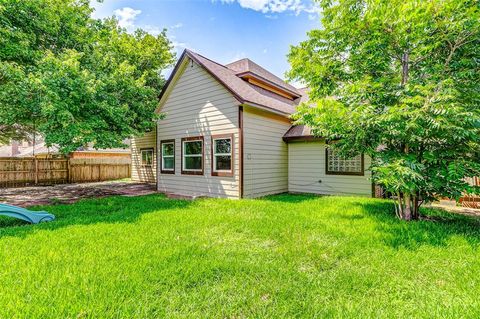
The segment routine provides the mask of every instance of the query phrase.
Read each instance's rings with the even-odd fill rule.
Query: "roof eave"
[[[184,60],[186,56],[187,56],[202,67],[205,70],[232,94],[237,101],[238,101],[239,105],[247,105],[279,115],[289,118],[291,113],[287,112],[283,112],[273,108],[263,105],[252,102],[244,99],[231,88],[207,67],[200,61],[187,49],[185,49],[182,54],[169,77],[164,86],[159,96],[158,97],[160,102],[167,91]],[[158,112],[159,108],[155,111]]]
[[[266,83],[274,87],[279,90],[283,91],[291,95],[295,98],[299,98],[303,96],[302,95],[287,88],[281,86],[257,74],[250,71],[239,73],[236,75],[241,78],[245,77],[245,76],[249,75]]]
[[[241,104],[253,107],[259,109],[269,112],[279,115],[284,116],[282,117],[290,118],[291,114],[292,113],[284,112],[280,111],[270,107],[252,102],[248,101],[245,101]]]
[[[214,73],[210,71],[207,67],[192,54],[191,55],[190,51],[186,49],[184,52],[185,53],[194,61],[198,64],[202,66],[206,71],[220,83],[232,94],[239,103],[240,104],[244,104],[245,100],[233,90],[223,81]]]
[[[166,91],[168,87],[172,81],[182,62],[186,54],[187,50],[184,50],[181,55],[175,66],[166,82],[165,83],[158,97],[159,100],[161,100]]]
[[[310,135],[305,135],[307,136],[289,136],[291,137],[286,136],[282,137],[283,141],[289,143],[287,142],[302,141],[320,141],[324,139],[323,137],[314,136]]]

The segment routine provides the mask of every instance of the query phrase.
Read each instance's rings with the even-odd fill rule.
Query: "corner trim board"
[[[238,117],[239,121],[239,162],[240,169],[239,194],[239,198],[243,198],[244,196],[244,140],[243,119],[243,106],[239,106],[239,113]]]

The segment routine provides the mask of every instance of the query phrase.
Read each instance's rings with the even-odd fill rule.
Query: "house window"
[[[203,167],[204,145],[204,140],[202,136],[198,137],[182,138],[182,174],[199,175],[203,175]]]
[[[161,173],[168,174],[174,174],[175,172],[175,140],[163,140],[165,141],[161,141]]]
[[[350,158],[346,158],[339,155],[336,151],[326,148],[326,175],[355,175],[364,176],[364,158],[363,154]]]
[[[153,162],[153,152],[154,152],[153,148],[148,148],[150,149],[142,149],[140,150],[141,154],[141,165],[143,166],[147,166],[151,167]]]
[[[212,176],[233,176],[233,134],[228,135],[220,135],[212,136]]]

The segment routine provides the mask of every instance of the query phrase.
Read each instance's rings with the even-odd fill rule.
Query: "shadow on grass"
[[[297,194],[287,193],[281,193],[283,194],[271,195],[257,198],[258,200],[262,200],[274,202],[289,203],[300,203],[315,200],[325,196],[313,194],[307,194],[301,193]]]
[[[408,222],[400,220],[395,216],[393,203],[386,201],[364,201],[354,203],[361,207],[365,214],[375,220],[377,224],[377,230],[383,234],[383,239],[386,244],[394,248],[416,249],[423,245],[440,246],[447,246],[449,241],[455,238],[463,239],[473,247],[477,248],[480,244],[480,219],[447,212],[441,210],[429,208],[421,208],[422,220]]]
[[[65,205],[36,206],[30,209],[35,210],[44,210],[55,215],[56,219],[52,222],[44,223],[33,225],[27,223],[16,219],[4,217],[0,218],[0,238],[7,236],[16,236],[23,237],[36,230],[53,230],[72,225],[86,225],[98,223],[132,223],[138,220],[142,215],[157,211],[186,208],[192,204],[192,201],[180,200],[171,200],[162,195],[154,195],[131,197],[115,196],[98,199],[85,199],[73,204]]]
[[[346,212],[340,211],[334,215],[336,219],[361,220],[367,218],[373,219],[376,230],[380,232],[383,242],[391,247],[398,249],[403,248],[412,250],[417,249],[423,245],[438,246],[447,246],[450,240],[455,238],[464,240],[472,246],[476,248],[480,246],[480,218],[471,217],[463,215],[451,213],[439,209],[429,208],[422,208],[421,212],[423,219],[418,221],[407,222],[399,220],[396,216],[394,210],[393,202],[386,200],[349,197],[323,196],[308,194],[281,194],[260,198],[267,201],[296,204],[297,203],[304,203],[317,200],[326,200],[326,205],[332,205],[332,201],[338,200],[338,205],[344,209],[345,204],[360,208],[360,212],[353,214],[352,211]]]

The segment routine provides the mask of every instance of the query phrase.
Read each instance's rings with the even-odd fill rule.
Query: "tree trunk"
[[[410,221],[412,218],[412,210],[411,199],[411,195],[409,194],[407,194],[404,196],[405,200],[405,204],[404,219],[408,221]]]
[[[418,194],[416,194],[413,198],[413,202],[412,209],[413,207],[412,214],[412,220],[418,220],[419,218],[419,203]]]
[[[402,78],[401,85],[404,86],[405,86],[408,81],[409,73],[409,53],[406,51],[405,51],[402,56]]]
[[[404,211],[403,198],[403,194],[399,192],[397,195],[398,207],[398,218],[403,219],[404,217]]]
[[[420,203],[418,195],[406,194],[398,191],[395,206],[395,213],[398,218],[408,221],[415,220],[419,219],[419,211]]]

